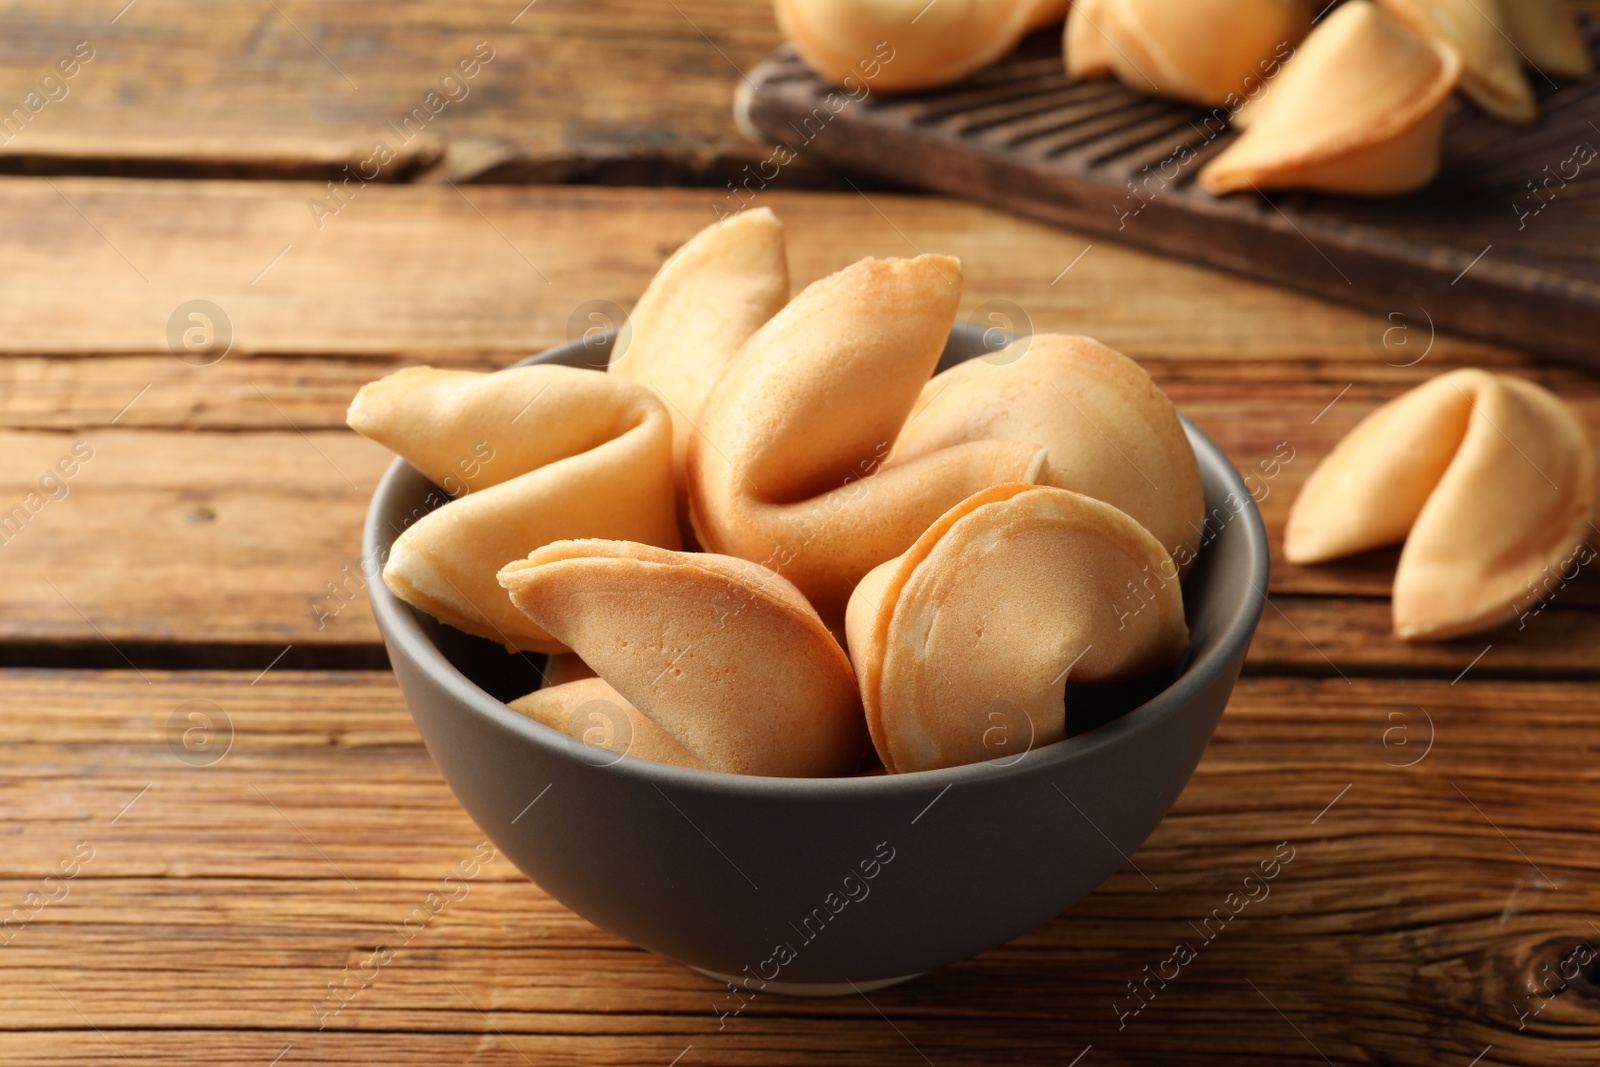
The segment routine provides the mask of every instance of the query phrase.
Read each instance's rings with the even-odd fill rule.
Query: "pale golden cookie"
[[[968,360],[934,377],[925,387],[895,446],[891,467],[966,442],[1000,439],[1043,446],[1048,455],[1038,483],[1071,490],[1117,506],[1150,531],[1186,572],[1197,555],[1205,504],[1197,462],[1172,403],[1136,362],[1089,338],[1043,333],[1020,340],[987,358]]]
[[[551,544],[501,570],[500,579],[518,609],[569,646],[630,704],[710,769],[732,773],[784,776],[831,776],[851,773],[859,764],[864,742],[860,705],[850,661],[809,604],[790,583],[749,561],[714,554],[673,552],[625,542],[582,539]]]
[[[576,739],[617,754],[697,769],[706,769],[705,764],[654,722],[621,697],[607,682],[596,676],[547,686],[510,702],[509,706],[532,719]]]
[[[1028,28],[1052,20],[1060,4],[1042,0],[833,0],[774,0],[780,30],[818,76],[849,91],[907,91],[949,83],[986,66],[1014,48]]]
[[[740,346],[788,300],[789,284],[783,226],[769,208],[751,208],[705,228],[673,254],[661,268],[635,306],[613,349],[609,372],[653,388],[667,405],[673,428],[673,463],[681,532],[689,533],[683,466],[690,436],[697,431],[707,397]]]
[[[1170,665],[1183,657],[1189,643],[1176,568],[1163,548],[1143,527],[1112,506],[1053,486],[1003,485],[979,493],[948,511],[903,555],[876,568],[858,587],[847,613],[848,641],[873,742],[885,766],[895,772],[934,769],[985,760],[1054,742],[1065,736],[1065,683],[1127,679]],[[996,728],[1004,731],[1004,748],[994,746]]]
[[[905,463],[882,466],[939,358],[952,324],[960,291],[960,265],[951,257],[926,255],[910,260],[863,260],[806,288],[754,335],[733,360],[707,406],[700,435],[691,440],[687,462],[691,516],[698,541],[705,549],[763,563],[794,583],[833,626],[841,620],[852,587],[873,566],[904,551],[933,520],[955,503],[988,485],[1036,479],[1043,462],[1043,449],[1032,443],[991,439],[954,445]]]
[[[1535,585],[1552,568],[1560,569],[1590,534],[1596,486],[1595,457],[1581,425],[1563,402],[1533,382],[1467,368],[1445,374],[1378,408],[1346,436],[1313,472],[1291,509],[1285,539],[1285,555],[1292,563],[1316,563],[1405,541],[1393,584],[1394,633],[1407,640],[1441,640],[1512,621],[1535,597]]]
[[[1522,59],[1508,31],[1508,23],[1501,0],[1378,0],[1381,5],[1416,32],[1455,49],[1463,61],[1460,90],[1488,114],[1507,123],[1530,123],[1538,116],[1537,102],[1522,67]],[[1509,0],[1509,4],[1521,4],[1528,0]]]
[[[1455,49],[1427,41],[1366,0],[1350,0],[1327,15],[1244,113],[1249,120],[1242,134],[1199,173],[1199,186],[1216,194],[1248,189],[1301,188],[1357,195],[1393,195],[1418,189],[1432,181],[1438,172],[1444,115],[1462,66]]]
[[[456,497],[398,532],[382,575],[393,594],[453,627],[522,651],[563,652],[565,647],[515,609],[494,577],[501,567],[540,546],[564,538],[606,536],[677,548],[680,543],[672,487],[672,427],[665,408],[650,389],[601,372],[540,364],[486,373],[418,367],[399,371],[364,387],[352,402],[346,419],[354,430],[390,448]]]
[[[1594,69],[1594,57],[1570,7],[1562,0],[1502,0],[1501,9],[1505,30],[1525,63],[1541,75],[1577,79],[1588,76]]]
[[[1239,106],[1278,68],[1311,29],[1311,13],[1304,0],[1082,0],[1069,10],[1063,49],[1068,76],[1074,81],[1113,75],[1136,92],[1169,96],[1207,106]]]

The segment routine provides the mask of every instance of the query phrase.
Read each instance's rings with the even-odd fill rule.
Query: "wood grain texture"
[[[1455,678],[1468,676],[1536,679],[1595,678],[1600,672],[1600,621],[1593,606],[1596,584],[1592,576],[1556,594],[1548,607],[1519,621],[1508,612],[1505,627],[1445,642],[1407,645],[1392,637],[1390,605],[1388,600],[1272,595],[1250,651],[1247,670],[1268,674],[1285,673],[1354,678],[1367,675]]]
[[[1174,811],[1130,863],[1080,905],[1009,945],[890,991],[829,1001],[758,998],[719,1027],[716,985],[670,962],[633,949],[560,907],[497,857],[335,1016],[321,1014],[329,982],[342,980],[481,839],[428,762],[388,674],[40,672],[0,673],[0,774],[7,821],[0,859],[0,899],[17,906],[83,841],[94,854],[0,949],[0,1055],[20,1062],[267,1062],[291,1045],[282,1062],[438,1062],[683,1063],[991,1064],[997,1047],[1033,1062],[1067,1062],[1093,1044],[1083,1063],[1466,1063],[1491,1043],[1496,1064],[1587,1064],[1600,1050],[1600,986],[1591,967],[1546,1000],[1529,1000],[1527,985],[1581,944],[1599,945],[1600,862],[1590,844],[1600,825],[1591,805],[1562,803],[1600,784],[1595,698],[1589,685],[1256,679],[1242,682],[1216,738]],[[232,723],[227,753],[208,767],[181,763],[167,733],[174,708],[210,700]],[[1283,841],[1295,852],[1268,894],[1205,944],[1192,927]],[[1119,1029],[1115,1004],[1132,1005],[1125,985],[1170,956],[1177,940],[1194,943],[1198,957]]]
[[[168,321],[181,303],[198,298],[216,302],[232,322],[235,355],[363,357],[470,352],[522,356],[567,338],[573,312],[597,299],[630,308],[667,255],[729,207],[715,191],[566,188],[367,186],[319,229],[306,204],[322,187],[311,183],[110,181],[0,178],[0,255],[14,267],[0,277],[0,352],[28,355],[166,354]],[[1426,365],[1531,365],[1511,350],[1430,334],[1420,318],[1381,345],[1387,320],[966,203],[936,198],[856,193],[798,194],[770,192],[759,198],[786,222],[793,284],[804,285],[865,256],[906,256],[934,250],[961,257],[966,278],[961,315],[1002,299],[1019,307],[1034,329],[1086,333],[1136,357],[1208,361],[1282,380],[1320,363],[1356,364],[1382,375],[1426,350]]]
[[[264,665],[288,644],[298,648],[290,665],[303,665],[308,648],[358,649],[371,664],[379,642],[364,595],[360,532],[368,498],[391,458],[385,450],[338,427],[354,390],[395,363],[240,358],[197,370],[171,358],[37,360],[58,390],[11,393],[1,416],[30,426],[76,425],[76,429],[0,429],[0,511],[22,502],[73,447],[93,449],[59,499],[49,501],[2,545],[12,575],[0,592],[0,642],[68,642],[105,665],[160,665],[159,642],[249,645],[257,650],[229,663]],[[1589,572],[1552,590],[1545,609],[1519,618],[1507,604],[1506,628],[1432,647],[1403,645],[1388,636],[1387,600],[1397,553],[1393,549],[1316,567],[1295,567],[1281,560],[1281,533],[1292,501],[1316,464],[1358,420],[1403,386],[1255,386],[1178,377],[1161,380],[1181,406],[1233,458],[1255,492],[1274,548],[1273,601],[1251,654],[1251,669],[1320,673],[1457,673],[1490,641],[1498,651],[1482,665],[1491,674],[1557,673],[1590,676],[1599,673],[1600,587]],[[103,412],[134,393],[139,376],[172,367],[187,373],[161,379],[111,427]],[[1568,392],[1600,441],[1600,396],[1592,385]]]
[[[1542,115],[1526,128],[1504,125],[1465,105],[1453,107],[1445,126],[1441,175],[1426,189],[1402,198],[1341,197],[1291,190],[1213,196],[1194,184],[1200,171],[1235,139],[1226,108],[1211,109],[1147,96],[1113,81],[1068,82],[1056,30],[1036,34],[1011,55],[953,85],[904,96],[840,91],[812,74],[788,44],[750,74],[754,89],[739,99],[751,122],[780,147],[946,195],[961,196],[1349,303],[1381,315],[1400,312],[1462,332],[1597,367],[1591,323],[1600,312],[1600,271],[1591,250],[1600,236],[1600,185],[1592,169],[1600,117],[1600,75],[1567,85],[1534,76]],[[1600,37],[1600,20],[1585,23],[1591,51]]]
[[[375,640],[376,631],[364,602],[352,607],[343,599],[358,593],[362,579],[360,529],[371,492],[391,457],[385,450],[347,431],[298,433],[286,426],[282,431],[212,435],[100,429],[86,434],[0,434],[6,508],[25,503],[44,477],[80,443],[94,452],[64,484],[66,496],[46,502],[3,546],[8,566],[7,600],[14,605],[0,634],[35,641],[98,638],[109,642],[193,640],[276,644]]]
[[[0,153],[0,171],[53,175],[0,181],[0,510],[20,501],[80,441],[94,454],[0,551],[0,663],[107,665],[115,670],[0,670],[0,1063],[59,1064],[900,1064],[1588,1064],[1600,1054],[1600,973],[1589,965],[1553,993],[1539,985],[1580,945],[1600,945],[1594,793],[1600,735],[1591,680],[1600,675],[1593,581],[1575,583],[1522,631],[1416,650],[1387,638],[1386,557],[1305,570],[1279,566],[1249,671],[1217,735],[1177,808],[1127,866],[1077,907],[1008,945],[869,999],[758,999],[719,1022],[720,986],[620,941],[561,906],[497,857],[334,1016],[328,994],[483,842],[424,751],[388,671],[377,638],[360,586],[359,522],[387,454],[342,428],[344,405],[364,381],[415,362],[491,369],[566,339],[587,301],[631,305],[670,250],[733,204],[720,182],[768,151],[741,139],[729,115],[734,86],[777,41],[766,0],[476,0],[219,5],[199,0],[0,1],[0,119],[80,39],[96,56]],[[1136,357],[1246,471],[1293,447],[1261,501],[1273,534],[1313,461],[1367,409],[1447,367],[1476,364],[1530,375],[1561,391],[1600,430],[1600,393],[1591,377],[1400,320],[1363,314],[964,203],[863,189],[837,195],[759,193],[787,222],[797,285],[866,255],[960,254],[968,277],[961,313],[992,325],[1092,334]],[[341,207],[326,186],[482,39],[496,51],[471,88]],[[1282,841],[1296,850],[1281,879],[1133,1017],[1127,984],[1157,965]],[[176,308],[198,298],[218,304],[232,329],[231,351],[208,367],[178,359],[168,333]],[[523,189],[468,182],[709,182],[711,190]],[[313,177],[316,181],[88,181],[68,174]],[[779,184],[837,181],[807,151]]]
[[[313,3],[301,0],[217,6],[204,0],[145,0],[117,17],[127,0],[101,0],[64,7],[46,0],[5,0],[0,15],[8,31],[0,45],[0,104],[9,112],[81,41],[95,54],[67,84],[67,96],[47,103],[0,150],[0,167],[13,171],[171,175],[301,175],[331,178],[373,156],[374,142],[383,141],[398,155],[377,180],[715,182],[767,154],[735,130],[730,103],[741,74],[779,41],[770,4],[737,0],[538,0],[494,0]],[[462,90],[440,85],[457,64],[475,54],[482,41],[494,56]],[[390,127],[424,106],[439,109],[408,143]],[[426,104],[430,91],[449,103]]]

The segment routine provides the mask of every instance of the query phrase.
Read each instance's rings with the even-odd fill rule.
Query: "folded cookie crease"
[[[1530,0],[1491,0],[1377,0],[1392,15],[1423,36],[1447,46],[1459,54],[1463,64],[1460,86],[1462,92],[1483,111],[1504,123],[1530,123],[1538,116],[1537,101],[1523,69],[1522,58],[1510,34],[1505,8]]]
[[[689,439],[697,428],[708,395],[739,347],[789,299],[789,280],[783,227],[769,208],[751,208],[708,226],[675,252],[661,268],[637,302],[612,349],[609,372],[653,389],[664,400],[672,421],[674,474],[682,533],[689,532],[683,467]]]
[[[1593,55],[1570,6],[1563,0],[1502,0],[1501,9],[1505,30],[1522,58],[1539,75],[1575,79],[1585,78],[1595,70]]]
[[[385,584],[396,596],[457,629],[501,643],[509,649],[562,653],[566,647],[515,609],[494,576],[502,566],[551,541],[579,537],[614,537],[676,549],[680,543],[673,496],[671,422],[661,401],[645,387],[602,372],[538,364],[489,373],[418,367],[405,369],[365,386],[352,401],[346,420],[353,429],[399,454],[454,498],[400,530],[382,570]]]
[[[1027,29],[1032,30],[1061,22],[1066,16],[1072,4],[1072,0],[1037,0],[1027,20]]]
[[[1432,181],[1439,171],[1443,123],[1452,90],[1460,77],[1461,59],[1453,47],[1423,38],[1367,0],[1349,0],[1328,14],[1243,113],[1249,120],[1240,136],[1204,167],[1197,178],[1199,186],[1215,194],[1251,189],[1298,188],[1357,195],[1393,195],[1416,190]]]
[[[897,441],[886,469],[959,445],[986,440],[1008,440],[1041,446],[1047,454],[1038,483],[1079,492],[1119,508],[1150,531],[1185,572],[1196,557],[1205,508],[1197,461],[1172,403],[1136,362],[1091,338],[1042,333],[1024,338],[986,358],[969,360],[933,377],[924,387]]]
[[[858,587],[849,604],[846,631],[870,735],[884,766],[892,772],[928,770],[1000,758],[1015,758],[1065,736],[1067,681],[1102,682],[1138,677],[1179,661],[1188,649],[1188,636],[1175,564],[1153,536],[1125,513],[1107,504],[1057,487],[1011,484],[980,491],[943,514],[904,554],[875,568]]]
[[[1511,622],[1534,599],[1551,567],[1559,570],[1590,535],[1596,488],[1596,458],[1580,422],[1560,399],[1534,383],[1472,368],[1446,373],[1377,409],[1352,430],[1315,469],[1292,507],[1285,536],[1285,555],[1292,564],[1318,563],[1404,541],[1394,580],[1392,612],[1395,634],[1406,640],[1441,640]]]
[[[1281,64],[1311,29],[1311,12],[1304,0],[1079,0],[1069,10],[1063,44],[1067,74],[1073,81],[1113,75],[1134,91],[1173,97],[1206,106],[1240,107]]]
[[[1058,0],[869,0],[774,0],[779,29],[818,76],[853,93],[865,86],[882,91],[910,91],[949,83],[992,63],[1016,46],[1028,29],[1057,19],[1064,5]]]
[[[857,770],[866,745],[854,673],[844,651],[799,591],[781,577],[747,560],[707,553],[683,553],[620,541],[574,540],[550,544],[501,570],[498,577],[517,609],[578,654],[617,695],[702,767],[723,772],[791,777],[844,775]],[[539,699],[556,702],[548,718],[569,714],[568,704],[578,697],[556,692],[556,696],[524,698],[532,708]],[[635,731],[663,751],[666,744],[651,731]],[[550,692],[585,684],[573,681]],[[690,764],[679,755],[666,761]]]
[[[960,291],[960,263],[951,257],[926,255],[909,260],[863,260],[809,286],[756,332],[733,359],[706,406],[700,434],[690,440],[687,462],[690,513],[697,539],[705,549],[762,563],[792,581],[833,626],[841,620],[852,588],[869,569],[905,550],[929,524],[952,505],[979,490],[1000,483],[1035,481],[1044,465],[1044,451],[1036,442],[976,440],[940,448],[908,462],[885,463],[943,349],[953,322]]]
[[[537,722],[619,757],[625,755],[695,769],[706,769],[706,764],[625,699],[608,683],[596,676],[548,686],[510,702],[509,706]],[[609,758],[599,757],[597,764],[613,762]]]

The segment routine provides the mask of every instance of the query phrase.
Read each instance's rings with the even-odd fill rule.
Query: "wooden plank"
[[[67,1039],[75,1063],[139,1056],[167,1063],[286,1055],[284,1062],[434,1062],[479,1054],[488,1062],[671,1062],[748,1063],[991,1063],[998,1046],[1031,1062],[1068,1062],[1092,1043],[1100,1062],[1201,1064],[1219,1062],[1465,1064],[1491,1043],[1500,1064],[1588,1063],[1600,1049],[1600,1001],[1592,972],[1546,1000],[1530,1000],[1526,985],[1580,944],[1599,944],[1600,860],[1588,846],[1600,824],[1592,807],[1561,802],[1600,785],[1600,726],[1591,685],[1246,678],[1187,791],[1131,864],[1078,906],[1007,946],[867,999],[801,1001],[757,996],[739,1016],[718,1020],[715,983],[626,945],[561,908],[497,859],[336,1015],[319,1014],[329,985],[393,935],[394,926],[481,839],[427,761],[388,674],[117,673],[0,671],[0,803],[18,815],[0,828],[0,901],[18,902],[84,840],[94,851],[75,879],[0,949],[0,1056],[42,1063]],[[212,766],[186,766],[167,748],[166,722],[187,700],[213,700],[232,720],[232,747]],[[1192,927],[1283,841],[1295,852],[1268,896],[1203,945]],[[1119,1028],[1129,982],[1169,957],[1178,940],[1196,943],[1198,956]]]
[[[728,208],[714,190],[366,187],[318,230],[306,204],[322,187],[306,183],[181,182],[0,179],[0,254],[13,266],[0,280],[0,352],[23,354],[166,354],[168,321],[184,302],[204,298],[220,306],[233,328],[231,355],[385,356],[453,352],[522,355],[567,338],[574,311],[600,299],[630,308],[666,255]],[[1285,367],[1322,362],[1364,366],[1378,376],[1427,349],[1427,366],[1529,366],[1526,356],[1438,333],[1427,348],[1425,322],[1391,336],[1392,350],[1379,343],[1393,322],[958,201],[884,194],[792,194],[773,191],[759,197],[786,221],[794,284],[803,285],[864,256],[906,256],[926,249],[961,256],[966,278],[962,316],[998,299],[1020,306],[1034,329],[1086,333],[1138,358],[1210,362],[1282,379]]]
[[[1196,185],[1197,174],[1235,139],[1226,110],[1151,97],[1115,82],[1070,83],[1062,64],[1060,35],[1052,29],[1035,35],[1009,56],[957,83],[902,97],[869,95],[855,103],[812,73],[788,44],[750,73],[752,89],[739,98],[750,122],[776,143],[841,166],[948,195],[960,196],[1353,304],[1380,315],[1402,309],[1460,332],[1597,367],[1590,324],[1600,311],[1600,274],[1591,251],[1600,235],[1595,176],[1580,171],[1597,153],[1592,143],[1600,114],[1600,76],[1560,86],[1547,78],[1533,78],[1542,115],[1527,127],[1502,124],[1470,107],[1454,108],[1444,124],[1441,176],[1427,188],[1402,198],[1342,197],[1285,189],[1217,197]],[[1591,50],[1600,38],[1600,20],[1585,24]]]
[[[172,641],[273,644],[374,642],[377,633],[365,604],[349,606],[362,581],[360,529],[371,492],[391,457],[384,449],[348,431],[300,433],[286,426],[282,431],[241,434],[193,434],[100,429],[88,434],[0,433],[5,507],[42,503],[3,546],[7,555],[6,610],[0,638],[33,641],[145,642]],[[40,484],[62,461],[84,456],[71,479],[56,480],[58,500],[40,494]]]
[[[682,0],[669,6],[641,0],[474,0],[444,5],[423,0],[356,0],[329,6],[298,0],[222,9],[203,0],[166,0],[129,7],[113,2],[62,7],[47,0],[6,0],[0,15],[9,31],[0,45],[0,105],[17,107],[80,41],[92,57],[71,79],[45,87],[52,95],[0,150],[0,166],[12,171],[178,175],[313,175],[330,178],[373,158],[374,142],[385,142],[397,158],[378,169],[378,180],[611,181],[723,181],[767,154],[735,129],[730,107],[739,76],[779,41],[770,6],[721,0]],[[459,79],[458,63],[492,55],[471,79]],[[428,121],[395,131],[419,107]]]
[[[362,385],[403,366],[425,364],[494,371],[527,353],[444,349],[391,356],[309,358],[233,354],[211,366],[197,369],[167,354],[123,356],[113,359],[15,355],[0,356],[0,429],[85,431],[115,422],[118,427],[181,430],[278,430],[290,421],[305,430],[342,428],[349,400]],[[1244,382],[1237,362],[1142,355],[1139,360],[1180,409],[1220,439],[1231,436],[1241,445],[1274,447],[1290,433],[1314,448],[1338,435],[1375,406],[1433,377],[1450,363],[1396,369],[1350,353],[1342,360],[1263,355]],[[1590,427],[1599,427],[1600,379],[1556,364],[1484,361],[1488,366],[1537,381],[1574,403]],[[559,335],[529,346],[531,352],[563,341]]]
[[[90,1039],[81,1032],[63,1031],[0,1035],[0,1052],[32,1064],[125,1064],[129,1056],[164,1064],[268,1063],[278,1056],[285,1067],[304,1064],[368,1064],[425,1065],[469,1063],[486,1067],[587,1067],[600,1064],[669,1064],[677,1056],[681,1064],[790,1065],[814,1064],[819,1056],[848,1067],[926,1063],[912,1047],[881,1020],[828,1023],[780,1022],[764,1033],[696,1041],[672,1016],[644,1022],[649,1032],[639,1036],[511,1035],[500,1033],[431,1035],[180,1031],[107,1031]],[[957,1058],[942,1057],[938,1064],[991,1063],[996,1044],[988,1022],[963,1024],[966,1048]],[[1036,1025],[1008,1035],[1007,1047],[1047,1054],[1055,1043],[1038,1038]]]
[[[173,662],[158,642],[249,646],[221,663],[263,667],[288,645],[293,666],[318,647],[360,652],[359,664],[382,663],[364,592],[359,534],[370,494],[390,458],[386,450],[332,426],[358,385],[384,365],[311,363],[329,373],[299,390],[301,361],[240,360],[233,369],[270,371],[248,387],[240,376],[229,390],[199,391],[189,384],[154,387],[113,427],[92,424],[77,431],[0,430],[0,502],[25,503],[47,473],[76,447],[93,453],[65,483],[66,496],[45,504],[3,547],[14,569],[0,594],[0,642],[66,643],[95,663],[145,667]],[[1549,596],[1547,609],[1518,620],[1507,605],[1506,629],[1441,645],[1409,646],[1388,637],[1387,600],[1396,554],[1392,550],[1316,567],[1295,567],[1275,558],[1271,588],[1276,606],[1267,611],[1251,659],[1252,669],[1322,672],[1455,674],[1490,641],[1499,647],[1484,669],[1499,675],[1544,671],[1591,676],[1599,672],[1599,586],[1587,572]],[[1317,407],[1338,392],[1329,386],[1323,395],[1304,397],[1262,389],[1223,400],[1214,389],[1184,406],[1252,478],[1276,554],[1290,503],[1320,457],[1375,401],[1347,396],[1317,419]],[[80,401],[98,420],[122,395],[88,381],[66,391],[68,406],[25,421],[74,421]],[[131,360],[53,361],[77,372],[138,362]],[[1600,396],[1579,403],[1600,441]],[[185,422],[217,427],[190,431],[154,427]],[[126,429],[141,418],[156,426]]]
[[[1498,629],[1441,643],[1405,644],[1392,637],[1390,604],[1385,600],[1272,595],[1250,651],[1247,668],[1256,673],[1292,673],[1355,678],[1366,674],[1454,678],[1471,671],[1472,675],[1507,678],[1593,678],[1600,674],[1600,613],[1595,612],[1596,582],[1590,576],[1557,593],[1543,610],[1531,610],[1519,620],[1507,612],[1507,625]]]
[[[318,358],[231,355],[211,366],[200,369],[165,354],[127,356],[111,359],[11,355],[0,359],[0,430],[90,431],[114,424],[125,429],[200,430],[283,430],[291,423],[307,431],[343,428],[348,403],[361,386],[404,365],[423,364],[492,371],[508,364],[514,353],[446,350],[404,357]]]

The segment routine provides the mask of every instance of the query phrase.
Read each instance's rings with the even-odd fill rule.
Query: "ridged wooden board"
[[[1427,324],[1595,366],[1600,362],[1594,334],[1600,303],[1600,162],[1572,163],[1577,145],[1600,151],[1600,76],[1564,87],[1533,76],[1543,116],[1531,127],[1501,126],[1458,100],[1446,127],[1444,173],[1428,189],[1405,197],[1372,200],[1276,190],[1215,197],[1197,188],[1194,177],[1235,135],[1222,117],[1193,106],[1139,95],[1111,80],[1069,84],[1063,70],[1059,32],[1038,33],[1009,57],[953,86],[900,97],[872,93],[852,102],[813,75],[786,45],[755,70],[738,106],[767,138],[803,157],[819,157],[850,169],[973,200],[1353,304],[1398,323]],[[1591,44],[1600,38],[1600,17],[1585,22]]]
[[[1591,1064],[1600,1053],[1600,965],[1582,964],[1558,991],[1530,1000],[1529,986],[1600,937],[1599,816],[1578,798],[1600,787],[1600,711],[1590,685],[1386,680],[1245,679],[1208,752],[1173,812],[1129,863],[1083,903],[1010,944],[890,991],[826,1001],[758,997],[739,1015],[719,1020],[721,987],[671,962],[633,948],[567,911],[496,856],[460,881],[448,905],[401,944],[405,920],[483,840],[433,769],[388,673],[0,672],[0,898],[9,910],[37,892],[57,898],[0,933],[0,1062],[31,1063],[307,1063],[700,1064],[992,1065],[1000,1055],[1030,1063],[1201,1065],[1218,1063],[1454,1065],[1489,1064]],[[1195,930],[1257,864],[1281,849],[1293,856],[1268,892],[1204,944]],[[1179,940],[1194,944],[1198,956],[1134,1015],[1127,985],[1166,960]],[[168,722],[189,701],[211,702],[215,761],[173,739]],[[330,1013],[328,985],[357,974],[344,1009]],[[358,972],[378,944],[399,947],[375,976]],[[80,856],[76,876],[44,884],[52,867]],[[549,796],[546,818],[581,799]]]

